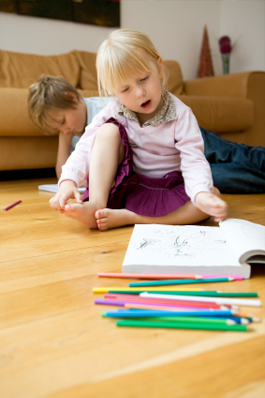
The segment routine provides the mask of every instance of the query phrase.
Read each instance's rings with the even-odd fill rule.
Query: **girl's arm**
[[[210,166],[203,153],[204,145],[200,130],[196,119],[192,112],[188,107],[184,106],[181,113],[180,111],[178,119],[175,124],[175,147],[180,151],[181,165],[181,169],[185,183],[185,189],[193,204],[195,204],[195,197],[200,192],[214,193],[214,189]]]

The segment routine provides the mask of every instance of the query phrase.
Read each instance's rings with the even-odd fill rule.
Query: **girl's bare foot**
[[[63,214],[70,218],[80,221],[88,227],[94,229],[98,228],[95,216],[95,212],[99,208],[90,202],[86,202],[82,204],[72,203],[67,204],[64,209]]]
[[[138,215],[128,210],[124,209],[114,209],[107,208],[103,209],[97,210],[95,214],[97,226],[99,230],[104,231],[110,229],[127,225],[132,225],[140,221],[141,216]]]

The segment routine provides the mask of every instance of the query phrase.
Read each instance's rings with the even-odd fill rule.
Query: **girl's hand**
[[[214,217],[214,221],[218,222],[226,219],[228,215],[228,207],[227,203],[220,198],[219,195],[213,194],[211,193],[201,192],[196,195],[195,201],[196,207],[198,207],[201,211]],[[219,193],[218,189],[216,191]]]
[[[58,191],[54,197],[50,199],[49,203],[52,208],[59,211],[61,213],[63,213],[66,204],[69,199],[76,199],[77,203],[82,203],[81,196],[76,185],[73,181],[69,180],[64,180],[60,185],[60,187]]]

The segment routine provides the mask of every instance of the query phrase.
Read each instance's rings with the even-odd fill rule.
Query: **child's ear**
[[[65,96],[68,98],[71,98],[72,99],[74,103],[78,103],[78,100],[75,94],[71,92],[65,92]]]
[[[163,75],[164,67],[163,62],[161,57],[160,56],[157,60],[157,64],[159,76],[160,79],[162,79]]]

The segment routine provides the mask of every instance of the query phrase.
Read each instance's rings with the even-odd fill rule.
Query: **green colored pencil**
[[[138,295],[141,293],[149,293],[166,294],[170,294],[177,295],[179,291],[180,290],[150,290],[142,288],[143,289],[132,289],[124,288],[126,289],[113,290],[109,290],[108,293],[127,294]],[[187,295],[189,295],[189,293],[195,293],[195,291],[181,291],[182,293],[184,292]],[[206,291],[209,293],[216,293],[216,291]]]
[[[141,282],[135,282],[129,283],[129,287],[159,286],[173,285],[192,284],[204,283],[221,282],[225,282],[234,281],[234,278],[228,277],[224,277],[226,278],[216,278],[198,279],[200,280],[192,279],[185,279],[165,280],[161,281]]]
[[[218,318],[196,317],[196,321],[193,317],[168,317],[164,316],[166,317],[158,317],[148,318],[144,319],[144,320],[160,322],[177,322],[192,323],[197,322],[195,323],[212,324],[227,325],[229,326],[238,324],[233,320],[224,318],[225,319]]]
[[[185,322],[192,323],[197,322],[195,323],[213,324],[234,325],[238,323],[234,321],[235,320],[224,318],[219,318],[221,317],[216,318],[210,317],[199,317],[179,316],[175,317],[167,316],[163,316],[159,317],[142,318],[140,319],[161,322],[159,321],[176,322]],[[107,313],[103,312],[101,313],[102,317],[106,317],[106,314]]]
[[[235,297],[239,298],[240,297],[258,297],[258,293],[246,292],[231,292],[233,293],[227,292],[206,291],[199,292],[201,291],[162,291],[158,290],[154,291],[152,290],[153,295],[154,294],[165,294],[189,296],[213,297],[217,297],[221,298],[230,297],[230,298]],[[143,291],[138,292],[142,294]],[[149,294],[152,291],[148,291]],[[110,291],[110,293],[112,292],[114,291]]]
[[[118,320],[116,323],[117,326],[138,327],[157,328],[189,329],[206,330],[229,331],[248,331],[247,327],[243,325],[232,325],[214,324],[210,324],[197,322],[191,323],[193,322],[158,322],[154,321],[136,320]]]

